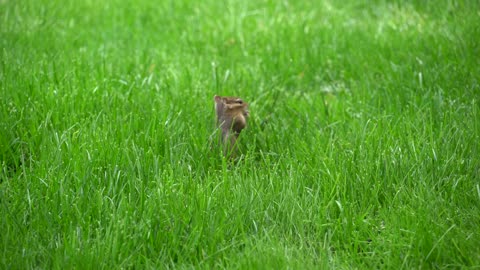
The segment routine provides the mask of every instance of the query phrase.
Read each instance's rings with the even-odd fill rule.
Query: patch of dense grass
[[[480,266],[480,162],[479,130],[480,18],[478,1],[269,1],[164,1],[156,4],[151,1],[4,1],[0,1],[0,232],[0,268],[118,268],[122,267],[229,268],[474,268]],[[214,131],[213,94],[240,96],[250,103],[251,119],[239,142],[243,156],[233,165],[210,145]]]

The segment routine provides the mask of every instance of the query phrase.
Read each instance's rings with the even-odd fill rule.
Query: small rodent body
[[[233,152],[235,147],[236,140],[242,130],[246,127],[247,123],[247,119],[249,115],[248,107],[248,103],[244,102],[241,98],[235,97],[223,97],[216,95],[214,96],[215,104],[215,109],[217,117],[217,127],[221,128],[222,138],[222,143],[226,146],[225,151]]]

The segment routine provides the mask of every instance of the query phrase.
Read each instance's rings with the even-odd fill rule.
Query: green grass
[[[480,5],[478,1],[173,1],[122,0],[86,1],[0,0],[0,269],[178,268],[215,269],[345,269],[480,268]],[[235,164],[225,160],[209,140],[214,133],[213,95],[238,95],[250,103],[251,119],[239,142],[243,155]]]

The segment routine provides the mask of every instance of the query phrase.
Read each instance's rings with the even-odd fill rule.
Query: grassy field
[[[0,0],[0,269],[178,268],[215,269],[345,269],[480,268],[480,3],[476,1],[254,1],[185,1],[111,0],[100,1]],[[243,154],[236,162],[227,161],[211,143],[215,134],[213,100],[215,94],[240,96],[250,103],[251,121],[238,140]]]

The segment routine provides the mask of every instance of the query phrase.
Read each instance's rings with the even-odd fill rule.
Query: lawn
[[[121,268],[180,269],[408,269],[480,268],[480,1],[360,1],[254,1],[188,1],[108,0],[102,1],[0,0],[0,269],[117,269]],[[235,160],[224,158],[217,144],[213,96],[217,95],[240,96],[251,105],[249,123],[238,139],[239,154]]]

